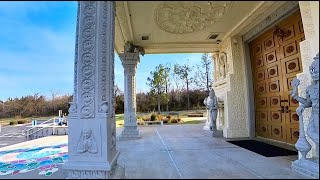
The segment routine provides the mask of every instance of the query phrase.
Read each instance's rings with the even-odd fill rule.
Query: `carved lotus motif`
[[[231,7],[232,3],[231,1],[185,1],[180,2],[176,1],[166,2],[161,2],[155,10],[154,16],[154,20],[158,27],[163,30],[170,33],[179,34],[190,33],[199,31],[205,28],[210,24],[214,23],[218,21],[225,15],[228,13]]]

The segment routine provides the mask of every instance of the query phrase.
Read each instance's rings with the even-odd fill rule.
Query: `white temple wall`
[[[303,71],[296,75],[300,81],[299,92],[299,96],[305,97],[306,93],[306,88],[310,85],[312,80],[309,71],[309,67],[312,63],[313,59],[319,51],[319,1],[313,1],[315,2],[307,1],[299,1],[299,5],[302,19],[305,37],[305,40],[300,43],[301,56],[301,60],[303,68]],[[305,132],[307,131],[307,127],[309,123],[309,120],[311,112],[311,108],[306,108],[303,114]],[[315,156],[315,144],[309,139],[306,133],[307,140],[312,144],[312,150],[309,152],[307,157]]]

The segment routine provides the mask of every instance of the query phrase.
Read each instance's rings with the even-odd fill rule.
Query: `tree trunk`
[[[190,104],[189,93],[189,89],[188,84],[189,86],[188,78],[186,82],[187,82],[187,110],[191,109],[190,108]]]
[[[161,112],[160,103],[160,94],[158,94],[158,114],[162,113]]]
[[[169,101],[170,100],[166,99],[166,110],[168,113],[169,109]],[[168,99],[168,92],[167,81],[166,83],[166,95]]]

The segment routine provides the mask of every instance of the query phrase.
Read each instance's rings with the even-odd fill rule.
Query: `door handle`
[[[282,112],[280,113],[284,113],[285,111],[284,106],[281,106],[281,110],[277,110],[280,111]]]
[[[289,110],[288,106],[285,106],[285,113],[291,112],[291,110]]]

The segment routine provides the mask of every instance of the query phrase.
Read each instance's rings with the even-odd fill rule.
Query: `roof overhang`
[[[219,49],[219,43],[229,36],[242,35],[247,32],[275,10],[285,3],[281,1],[116,1],[115,34],[115,49],[118,54],[123,52],[125,43],[129,42],[133,44],[144,48],[146,54],[169,53],[210,53]]]

